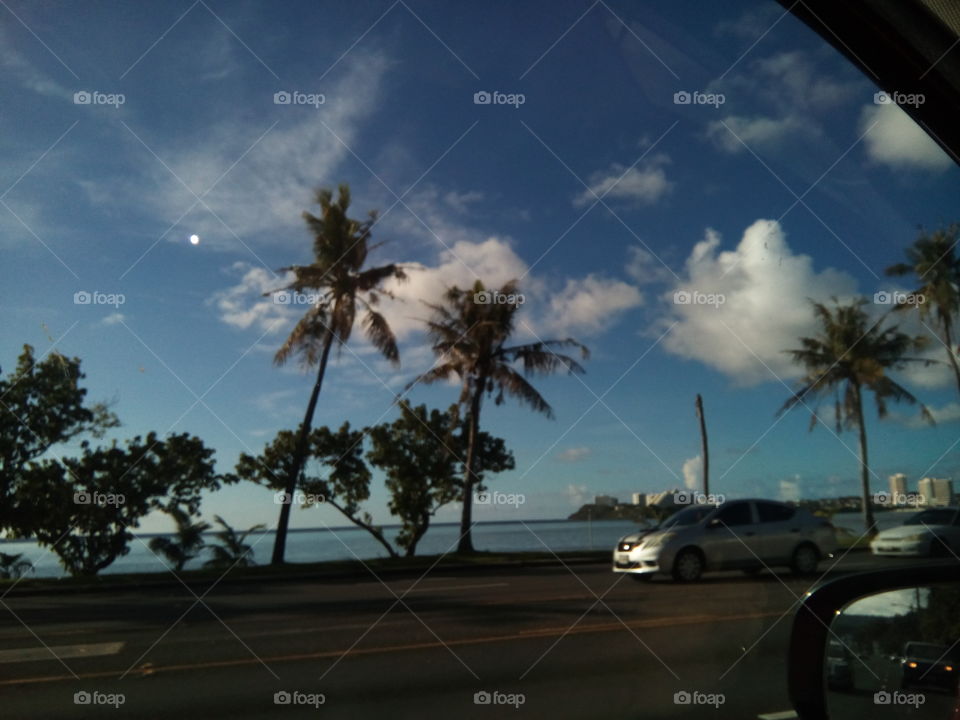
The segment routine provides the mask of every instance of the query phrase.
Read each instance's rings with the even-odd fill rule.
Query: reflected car
[[[659,573],[671,575],[677,581],[692,582],[708,571],[737,569],[752,573],[775,566],[785,566],[800,574],[814,573],[821,559],[835,552],[837,545],[835,528],[827,521],[799,508],[776,501],[760,499],[728,500],[716,506],[703,504],[693,505],[681,509],[650,532],[628,535],[620,539],[613,553],[613,572],[631,574],[637,579],[648,579]]]
[[[845,691],[853,688],[853,680],[849,654],[846,648],[840,643],[832,640],[828,646],[825,664],[826,668],[828,689]]]
[[[881,531],[870,543],[871,552],[875,555],[887,556],[942,557],[960,553],[960,507],[943,507],[926,509],[909,517],[901,526]]]
[[[900,689],[923,688],[937,689],[953,694],[958,690],[957,669],[949,646],[922,642],[908,642],[904,647],[900,660],[901,678]]]

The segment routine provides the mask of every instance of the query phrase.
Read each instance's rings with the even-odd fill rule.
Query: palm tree
[[[483,396],[496,390],[495,404],[501,404],[506,393],[538,412],[552,418],[552,407],[513,365],[520,361],[524,374],[549,374],[563,367],[569,372],[583,372],[583,368],[571,357],[554,352],[553,348],[574,347],[579,349],[583,358],[589,357],[587,348],[571,338],[511,346],[505,345],[514,331],[515,314],[520,305],[515,302],[492,302],[500,298],[511,299],[518,295],[516,281],[511,281],[498,291],[491,292],[478,280],[471,289],[450,288],[444,295],[441,304],[427,304],[434,316],[425,323],[438,363],[411,383],[431,383],[456,376],[461,381],[461,391],[457,408],[466,410],[467,442],[462,498],[463,504],[458,552],[473,553],[471,534],[472,491],[479,479],[476,473],[481,408]],[[452,426],[459,424],[455,417]]]
[[[181,571],[187,562],[197,557],[206,545],[202,534],[212,527],[206,522],[193,522],[190,516],[184,511],[178,507],[172,507],[167,512],[173,517],[176,524],[176,538],[156,537],[150,540],[149,547],[153,552],[162,554],[177,572]]]
[[[215,535],[221,544],[209,546],[212,552],[213,557],[204,563],[204,567],[212,568],[233,567],[249,567],[254,565],[252,546],[245,542],[249,534],[265,529],[265,525],[257,524],[240,534],[233,528],[219,515],[214,515],[215,521],[224,528]]]
[[[833,308],[813,301],[814,313],[820,327],[814,337],[800,337],[801,349],[787,350],[804,370],[798,388],[779,410],[778,415],[800,404],[806,405],[806,399],[833,394],[836,429],[838,433],[845,428],[858,430],[861,473],[861,488],[863,515],[866,531],[873,532],[874,523],[870,499],[867,439],[863,406],[863,394],[865,390],[873,392],[879,419],[887,416],[887,400],[917,404],[917,399],[888,375],[888,371],[900,369],[910,362],[930,362],[906,354],[921,349],[926,343],[926,338],[910,336],[899,331],[897,326],[881,328],[882,318],[874,323],[863,309],[867,302],[863,297],[842,305],[833,297]],[[922,417],[932,423],[933,419],[926,407],[920,403]],[[818,415],[816,407],[812,409],[810,430],[817,424]]]
[[[925,301],[916,305],[922,319],[927,320],[932,316],[946,348],[948,358],[954,373],[958,389],[960,392],[960,364],[954,342],[954,326],[960,314],[960,257],[955,252],[955,247],[960,238],[960,225],[954,224],[945,229],[941,229],[929,234],[921,233],[913,245],[906,249],[907,263],[894,264],[886,270],[887,275],[894,276],[916,275],[920,285],[914,292],[914,297],[922,297]],[[896,309],[901,310],[911,306],[901,302]]]
[[[280,290],[302,293],[309,291],[317,295],[316,301],[300,320],[275,356],[275,363],[282,366],[293,354],[298,354],[305,368],[317,367],[317,373],[304,418],[299,430],[294,459],[289,476],[285,480],[285,490],[288,497],[293,495],[306,462],[309,435],[331,348],[335,341],[341,348],[350,338],[359,306],[365,312],[362,323],[367,338],[392,364],[399,365],[399,354],[395,337],[384,317],[374,309],[381,295],[392,296],[382,285],[388,279],[404,280],[406,276],[400,264],[392,264],[371,268],[363,268],[370,250],[369,239],[377,214],[372,211],[365,222],[347,217],[350,200],[349,186],[342,184],[339,188],[339,199],[334,203],[330,189],[316,190],[316,201],[322,210],[319,218],[306,211],[303,216],[314,238],[313,245],[314,261],[309,265],[294,265],[281,270],[294,273],[293,281]],[[281,504],[272,560],[273,564],[283,564],[290,509],[290,504]]]

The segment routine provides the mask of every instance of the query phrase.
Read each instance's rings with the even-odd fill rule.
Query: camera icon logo
[[[676,291],[673,298],[674,304],[681,305],[687,305],[691,304],[692,300],[692,294],[690,291],[683,290],[679,291]]]
[[[492,100],[492,96],[490,92],[484,91],[479,91],[473,94],[473,100],[474,104],[479,105],[484,105],[491,104]]]
[[[682,505],[691,504],[693,501],[693,497],[692,493],[681,491],[674,494],[674,500],[675,504]]]
[[[273,700],[275,705],[287,705],[291,704],[292,700],[292,695],[287,691],[279,691],[274,694]]]
[[[291,94],[286,91],[279,91],[274,94],[273,98],[274,104],[281,105],[289,105],[291,102]]]
[[[474,303],[483,305],[490,304],[492,299],[492,293],[489,291],[482,291],[474,294]]]
[[[875,93],[873,98],[874,104],[881,105],[892,104],[892,99],[891,95],[884,91],[879,91]]]
[[[87,705],[91,704],[92,695],[87,691],[79,691],[74,694],[73,700],[75,704],[80,705]]]
[[[889,692],[885,691],[879,691],[874,694],[874,703],[880,705],[887,705],[891,704],[891,696]]]
[[[287,291],[280,291],[282,292],[275,293],[273,297],[275,304],[284,305],[291,305],[293,298],[293,294]]]
[[[679,91],[674,94],[673,98],[674,104],[682,105],[691,104],[692,96],[688,91]]]
[[[78,291],[73,295],[74,304],[82,305],[86,305],[91,303],[92,297],[90,292],[84,291]]]
[[[79,91],[74,93],[73,100],[74,104],[82,105],[86,105],[91,104],[92,98],[91,93],[87,91]]]
[[[678,705],[686,705],[691,704],[692,699],[691,695],[688,691],[682,690],[675,693],[673,697],[674,703]]]
[[[874,303],[877,304],[888,305],[893,302],[893,298],[892,294],[886,291],[880,291],[874,294]]]
[[[475,500],[476,504],[484,505],[491,504],[492,495],[488,490],[483,492],[479,492],[475,494]]]
[[[887,504],[891,501],[891,496],[886,492],[883,491],[875,493],[874,498],[875,503],[880,504]]]
[[[92,500],[92,495],[88,492],[76,492],[73,496],[74,503],[80,505],[87,505],[91,504]]]
[[[292,495],[287,493],[284,491],[279,491],[274,496],[274,503],[280,505],[287,505],[291,504],[292,500]]]
[[[492,699],[491,694],[487,691],[479,691],[474,694],[473,698],[474,704],[479,705],[486,705],[491,704]]]

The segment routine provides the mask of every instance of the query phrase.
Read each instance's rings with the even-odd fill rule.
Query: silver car
[[[814,573],[820,560],[837,550],[836,532],[831,523],[804,510],[781,502],[761,499],[729,500],[719,505],[692,505],[677,512],[653,530],[627,535],[619,541],[613,555],[613,572],[631,574],[637,579],[647,579],[658,573],[670,574],[678,581],[690,582],[698,579],[704,571],[740,569],[751,574],[770,566],[787,566],[800,575]]]
[[[909,517],[903,525],[882,531],[870,543],[871,552],[876,555],[927,557],[946,557],[960,552],[960,509],[953,507],[943,507],[926,509]]]

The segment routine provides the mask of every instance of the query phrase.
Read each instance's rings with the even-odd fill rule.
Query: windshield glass
[[[956,514],[955,510],[939,509],[930,509],[918,513],[907,519],[903,524],[907,526],[922,525],[932,526],[943,525],[950,525]]]
[[[658,529],[667,529],[672,527],[676,527],[693,525],[700,522],[716,509],[714,506],[695,506],[681,510],[667,519],[660,525]]]

